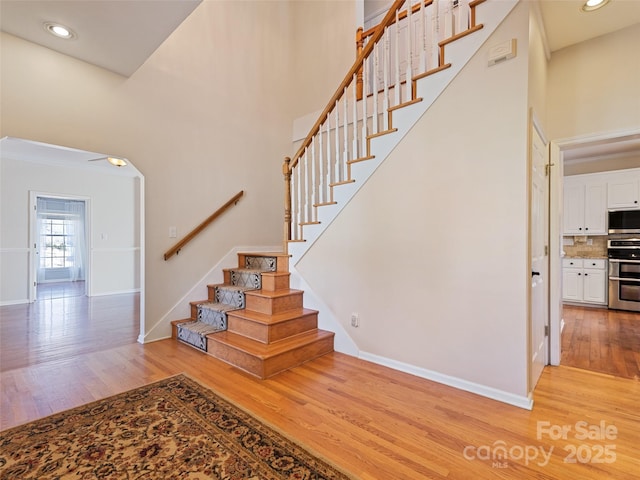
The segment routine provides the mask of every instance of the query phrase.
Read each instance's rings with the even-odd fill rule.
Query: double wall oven
[[[609,308],[640,312],[640,238],[617,238],[610,236],[608,242],[609,274]]]

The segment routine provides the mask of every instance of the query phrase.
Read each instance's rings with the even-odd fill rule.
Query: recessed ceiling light
[[[604,6],[609,3],[609,0],[587,0],[583,6],[582,5],[582,10],[585,12],[590,12],[598,9]]]
[[[59,38],[67,39],[71,39],[76,38],[76,34],[69,28],[65,26],[58,23],[50,22],[46,22],[44,25],[45,30],[51,34]]]

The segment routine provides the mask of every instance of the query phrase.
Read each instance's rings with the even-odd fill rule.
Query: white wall
[[[1,70],[2,134],[93,151],[108,152],[128,158],[145,176],[146,236],[146,331],[150,330],[210,268],[235,245],[280,244],[283,218],[281,162],[290,151],[292,112],[296,99],[291,93],[295,74],[291,58],[292,7],[289,2],[230,2],[204,1],[130,79],[120,76],[2,33]],[[240,190],[246,191],[240,202],[167,263],[162,254],[176,242],[167,235],[171,226],[177,227],[178,237],[184,235]],[[154,330],[155,338],[171,335],[168,323]]]
[[[292,86],[298,99],[294,108],[294,119],[323,109],[337,88],[356,58],[355,36],[356,32],[356,1],[328,1],[311,1],[293,2],[294,19],[293,26],[293,69],[289,74],[294,83]],[[311,125],[318,119],[314,117]]]
[[[400,363],[510,396],[526,404],[527,393],[527,358],[528,226],[527,222],[528,6],[519,4],[472,60],[409,133],[297,265],[300,274],[342,322],[364,355],[387,359],[389,363]],[[487,66],[488,47],[517,37],[520,52],[516,58],[492,67]],[[361,325],[357,330],[347,325],[353,311],[361,315]]]
[[[610,132],[640,127],[640,97],[638,90],[640,75],[640,56],[635,53],[634,46],[640,45],[640,23],[619,31],[553,52],[549,66],[549,89],[548,100],[549,122],[549,134],[551,139],[562,139],[603,132]]]
[[[134,178],[115,175],[96,174],[85,170],[76,170],[2,158],[0,162],[1,202],[0,231],[2,259],[1,268],[0,304],[23,303],[29,301],[29,212],[30,192],[55,195],[69,195],[89,198],[91,236],[89,250],[92,260],[90,296],[136,291],[140,288],[138,266],[139,246],[136,233],[138,188]]]
[[[578,161],[570,163],[566,161],[564,163],[564,172],[565,176],[592,173],[613,170],[620,170],[639,167],[640,165],[640,154],[630,154],[629,156],[617,157],[611,157],[592,160]]]

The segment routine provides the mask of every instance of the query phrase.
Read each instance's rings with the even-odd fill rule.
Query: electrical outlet
[[[175,226],[171,226],[170,228],[169,226],[169,238],[176,238],[177,236],[177,229]]]
[[[351,326],[355,328],[359,327],[359,314],[355,313],[352,313],[351,318]]]

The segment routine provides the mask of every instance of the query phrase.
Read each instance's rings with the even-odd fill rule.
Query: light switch
[[[177,236],[177,227],[173,226],[171,227],[169,227],[169,238],[176,238]]]

